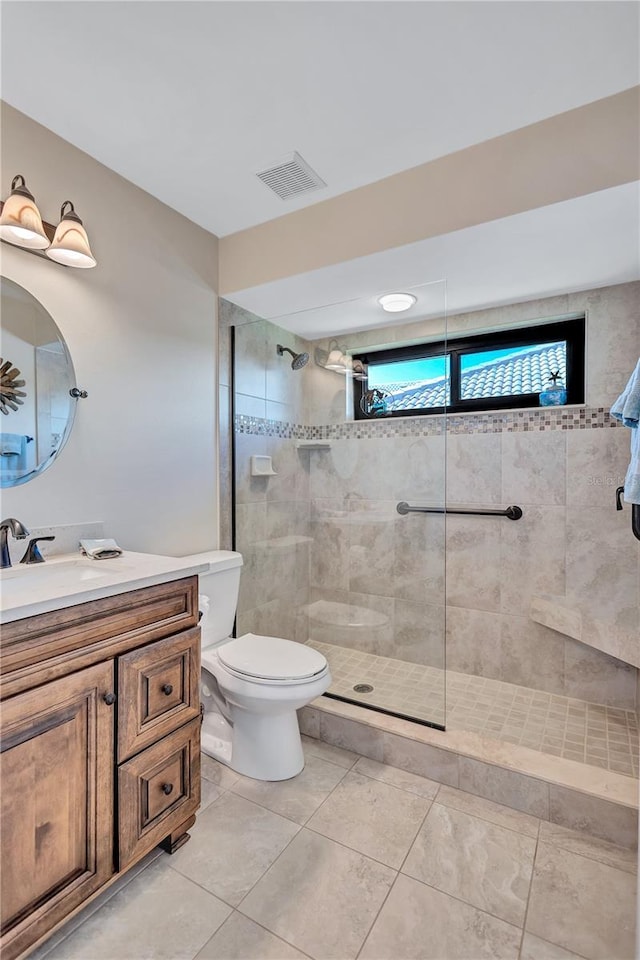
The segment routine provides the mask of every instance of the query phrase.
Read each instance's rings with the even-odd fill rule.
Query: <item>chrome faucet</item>
[[[21,522],[14,518],[8,518],[0,522],[0,568],[6,568],[11,567],[11,560],[8,545],[8,533],[10,531],[14,538],[18,540],[24,539],[29,535],[29,531]]]

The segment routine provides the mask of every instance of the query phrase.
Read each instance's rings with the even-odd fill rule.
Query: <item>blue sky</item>
[[[435,380],[444,378],[448,369],[448,357],[431,357],[427,358],[378,364],[370,364],[369,369],[368,382],[370,387],[388,384]],[[525,353],[534,349],[536,345],[529,345],[521,348],[510,348],[492,351],[482,351],[481,355],[476,353],[461,358],[461,373],[475,366],[520,353]]]

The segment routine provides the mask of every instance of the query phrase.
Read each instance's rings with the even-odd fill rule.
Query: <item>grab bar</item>
[[[450,514],[455,514],[485,516],[499,516],[506,517],[512,520],[519,520],[523,515],[522,508],[516,505],[509,506],[503,510],[481,509],[471,509],[440,507],[433,507],[413,506],[403,501],[398,503],[396,509],[399,514],[404,515],[411,513]]]

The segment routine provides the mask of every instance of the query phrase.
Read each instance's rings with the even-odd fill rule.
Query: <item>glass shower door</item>
[[[438,282],[411,288],[418,303],[402,320],[385,314],[371,298],[236,327],[234,356],[236,547],[245,557],[237,630],[283,636],[315,647],[328,658],[333,680],[327,695],[430,725],[445,727],[445,478],[447,369],[433,352],[427,360],[386,360],[390,348],[422,342],[433,344],[446,340],[445,283]],[[370,319],[370,328],[353,333],[347,327],[362,324],[363,317]],[[425,415],[406,415],[419,407]],[[308,353],[307,363],[294,359]],[[334,335],[315,335],[328,328]]]

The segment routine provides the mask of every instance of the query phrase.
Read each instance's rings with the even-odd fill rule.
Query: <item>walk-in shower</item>
[[[235,307],[234,398],[235,546],[245,557],[237,630],[285,637],[314,646],[327,656],[334,680],[328,696],[450,731],[465,730],[485,741],[500,741],[628,776],[638,772],[638,546],[625,515],[615,510],[615,488],[628,463],[629,435],[608,416],[608,407],[622,387],[599,369],[599,336],[610,339],[609,312],[633,334],[638,295],[597,291],[598,323],[591,320],[585,405],[445,412],[450,376],[440,352],[478,331],[532,328],[560,314],[557,300],[544,300],[445,318],[443,282],[414,288],[419,300],[409,317],[395,323],[366,313],[375,297],[263,322]],[[485,392],[504,379],[504,349],[495,349],[488,359],[468,362],[469,373]],[[545,361],[545,351],[529,345],[512,361],[511,380],[522,377]],[[582,317],[597,300],[588,292],[570,297],[571,318]],[[293,377],[278,357],[309,357],[303,376]],[[252,476],[252,456],[270,456],[273,473]],[[412,352],[418,343],[433,346],[428,364],[416,366]],[[406,357],[392,369],[385,358],[407,344]],[[630,350],[621,347],[613,369],[624,371]],[[403,412],[418,398],[427,408],[420,417]]]

